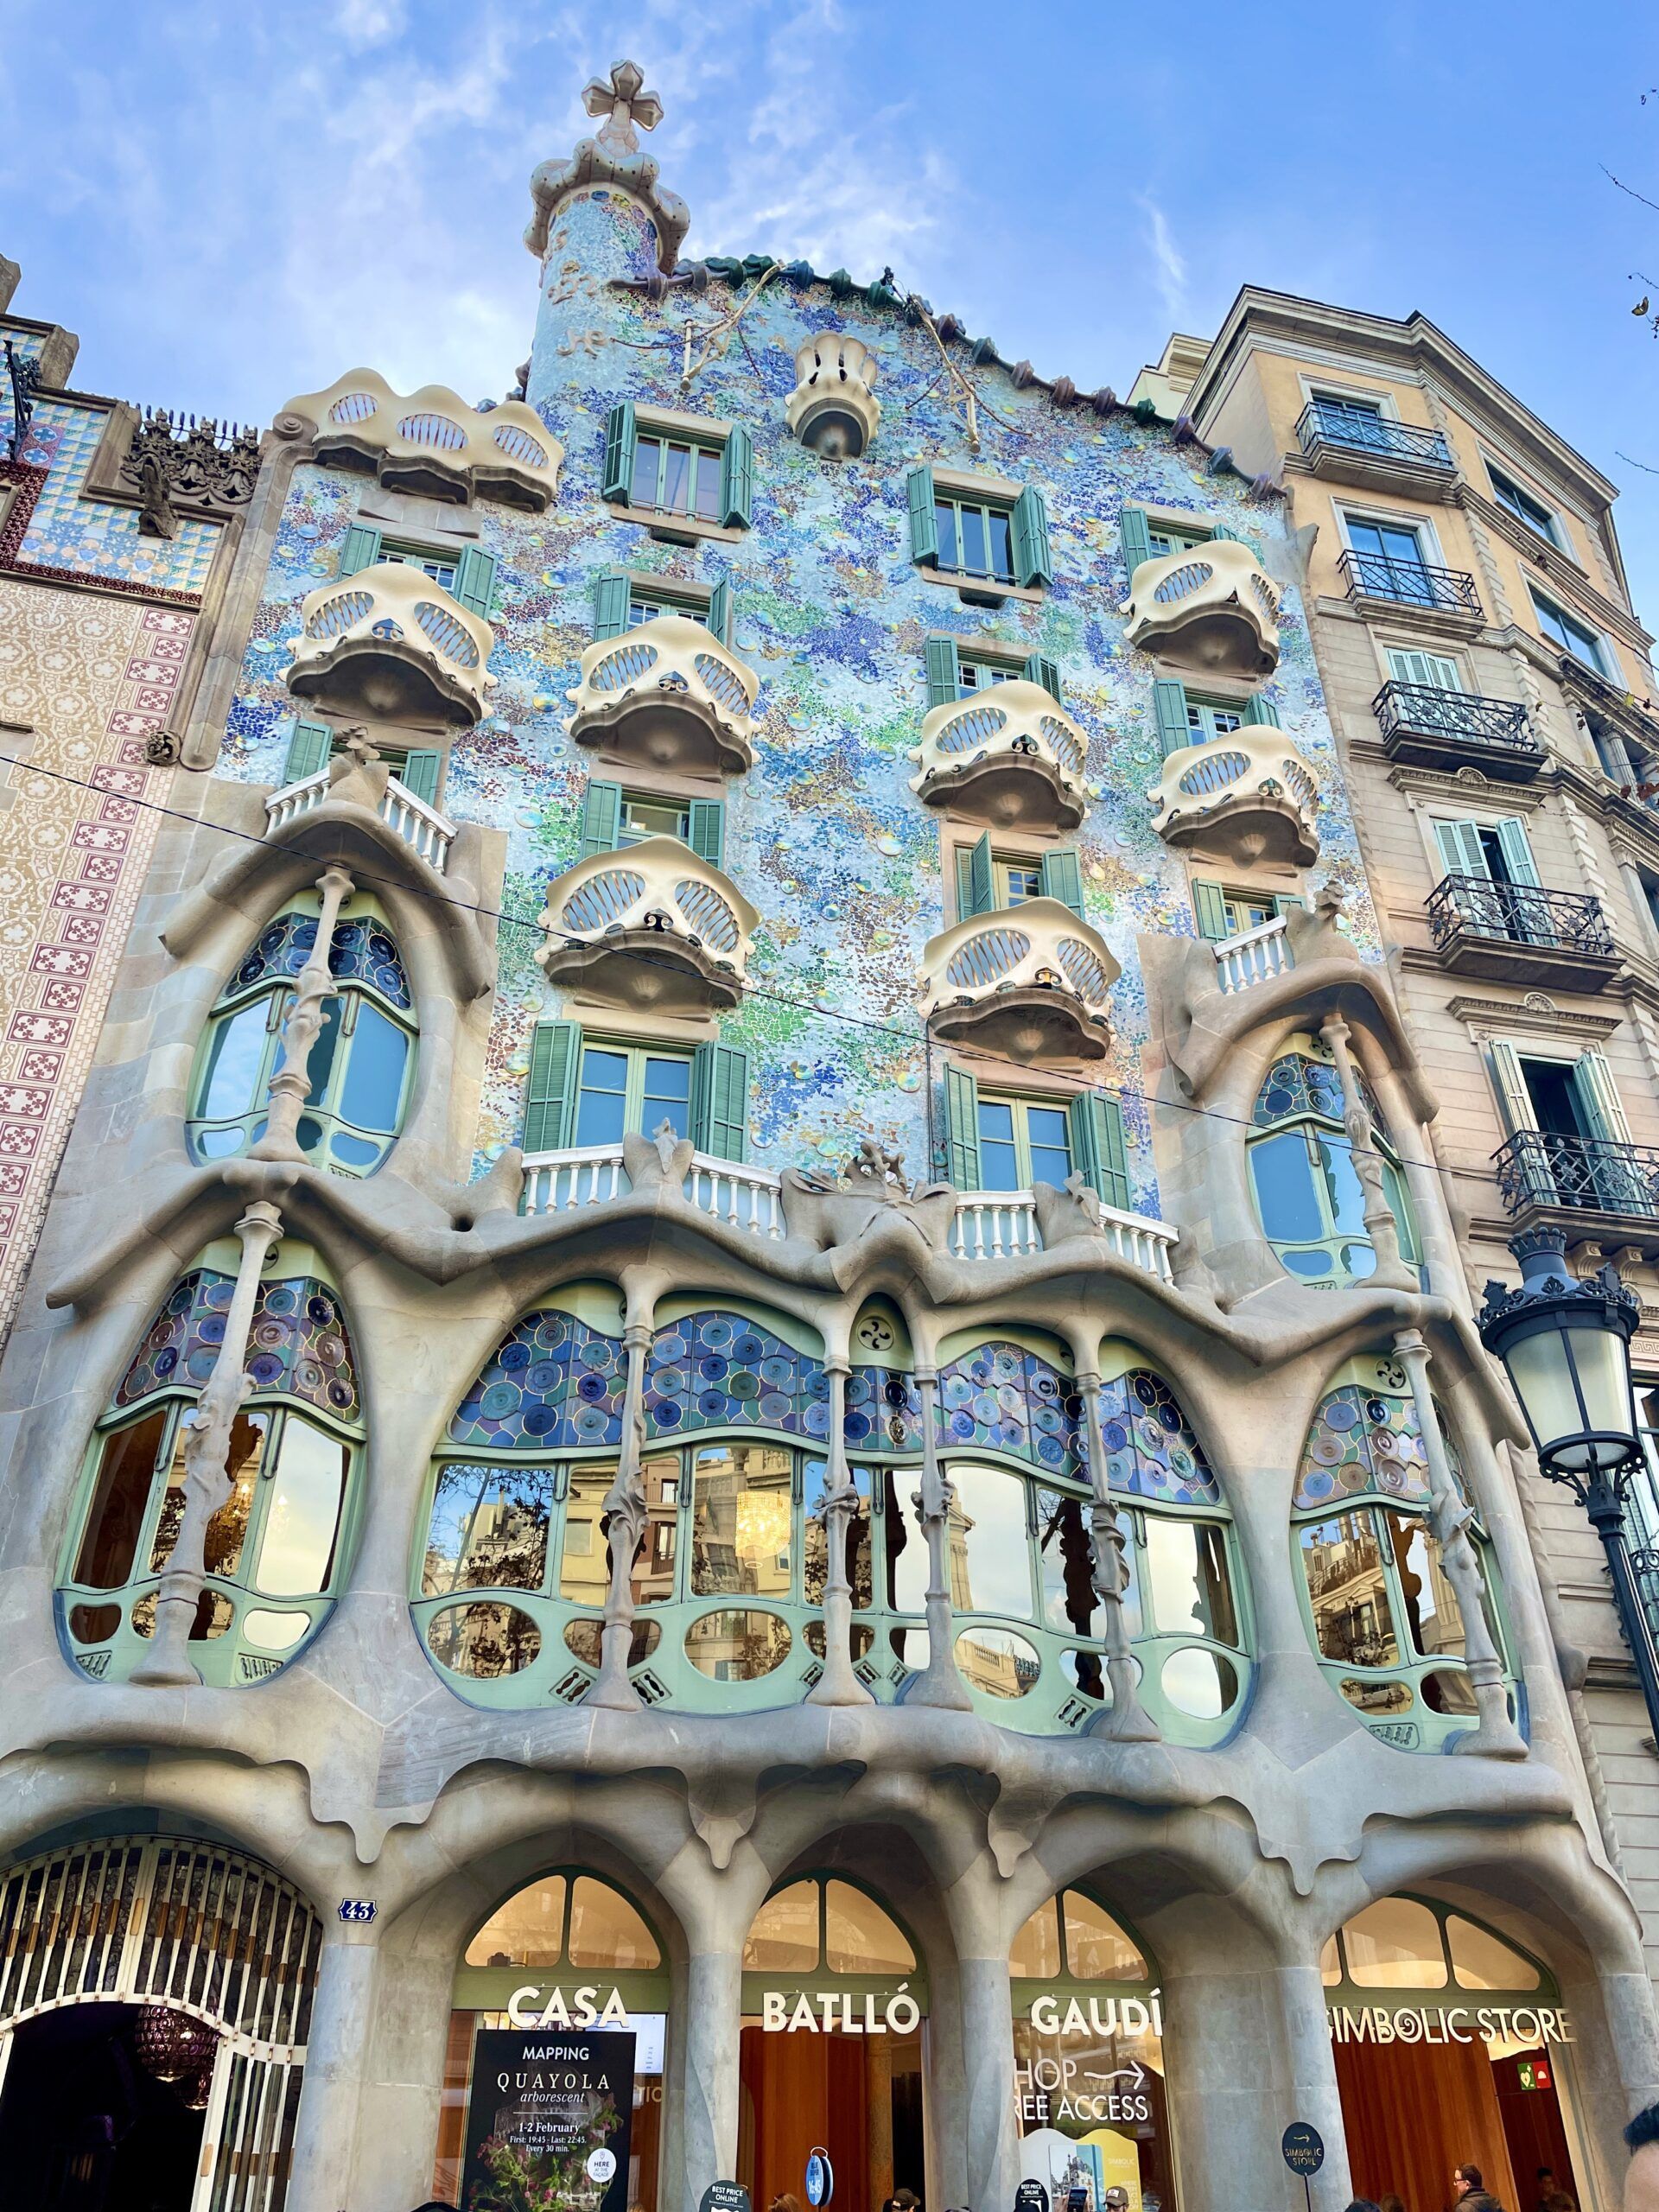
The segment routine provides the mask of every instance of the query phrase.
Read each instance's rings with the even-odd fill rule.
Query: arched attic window
[[[1287,1039],[1259,1088],[1247,1143],[1253,1192],[1264,1234],[1287,1269],[1301,1281],[1324,1287],[1366,1279],[1376,1270],[1376,1252],[1363,1223],[1364,1195],[1344,1122],[1341,1084],[1330,1048],[1317,1036],[1301,1032]],[[1402,1256],[1411,1266],[1420,1263],[1419,1240],[1395,1144],[1362,1072],[1356,1067],[1356,1078],[1371,1117],[1387,1198],[1398,1230]]]
[[[330,948],[330,970],[336,987],[324,1001],[324,1023],[309,1055],[310,1093],[296,1133],[301,1147],[316,1166],[346,1175],[367,1176],[381,1164],[401,1128],[412,1087],[416,1032],[410,989],[397,944],[378,902],[359,892],[344,902]],[[199,1047],[191,1087],[188,1138],[194,1158],[211,1161],[244,1154],[264,1134],[270,1079],[283,1062],[281,1032],[293,998],[294,982],[315,948],[320,899],[313,892],[297,899],[259,935],[219,995]]]
[[[341,1304],[311,1249],[289,1243],[277,1247],[258,1294],[245,1368],[254,1386],[232,1430],[229,1493],[209,1522],[203,1554],[207,1575],[192,1632],[191,1658],[207,1683],[224,1686],[265,1678],[295,1657],[328,1617],[343,1577],[353,1477],[365,1435],[359,1389]],[[170,1560],[183,1507],[185,1417],[214,1367],[235,1281],[234,1242],[210,1248],[157,1313],[94,1433],[59,1580],[58,1604],[70,1651],[83,1671],[99,1679],[124,1679],[143,1657],[153,1630],[160,1576]]]

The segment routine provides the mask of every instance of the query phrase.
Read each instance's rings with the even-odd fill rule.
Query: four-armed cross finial
[[[583,100],[589,116],[607,118],[597,135],[600,144],[614,152],[635,153],[639,150],[634,124],[648,131],[655,129],[663,116],[662,104],[655,93],[643,90],[644,73],[634,62],[624,60],[612,68],[608,81],[595,77],[584,89]]]

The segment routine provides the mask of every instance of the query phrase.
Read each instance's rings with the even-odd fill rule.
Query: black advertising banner
[[[626,2212],[636,2039],[632,2032],[481,2029],[475,2037],[461,2203],[462,2212]]]

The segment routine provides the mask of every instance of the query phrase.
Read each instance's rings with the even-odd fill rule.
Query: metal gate
[[[43,1854],[0,1875],[0,2094],[16,2026],[48,2011],[90,2003],[164,2003],[209,2023],[219,2031],[192,2212],[280,2212],[286,2195],[321,1932],[315,1913],[294,1886],[261,1864],[234,1851],[193,1840],[150,1836],[96,1840]]]

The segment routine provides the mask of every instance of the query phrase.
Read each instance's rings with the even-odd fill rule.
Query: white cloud
[[[1149,194],[1136,194],[1136,203],[1147,216],[1147,242],[1152,256],[1157,285],[1166,315],[1175,327],[1182,327],[1188,302],[1188,276],[1186,262],[1179,250],[1163,210]]]

